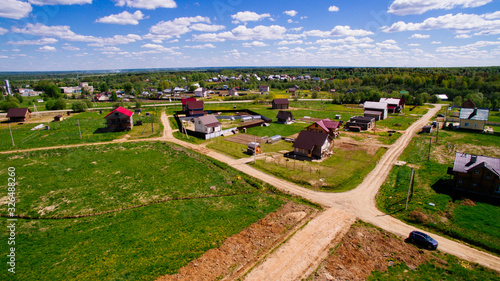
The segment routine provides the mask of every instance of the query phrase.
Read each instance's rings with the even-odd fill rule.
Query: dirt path
[[[167,116],[162,114],[162,121],[164,121],[164,134],[163,139],[182,145],[228,164],[232,167],[272,185],[284,192],[300,196],[325,207],[344,211],[356,217],[397,235],[403,237],[416,228],[408,225],[380,211],[376,208],[375,196],[396,161],[417,132],[439,111],[442,105],[436,105],[421,118],[413,123],[405,132],[387,151],[373,170],[366,176],[364,180],[356,189],[342,193],[327,193],[311,190],[286,181],[260,171],[239,161],[204,148],[173,138]],[[477,263],[495,270],[500,270],[500,258],[434,234],[432,236],[438,241],[440,250],[466,260]],[[302,241],[307,250],[315,239],[313,230],[310,236],[302,236]],[[280,267],[283,274],[288,271],[298,273],[293,263],[288,268]],[[305,263],[313,264],[315,259],[313,255],[303,255]],[[303,248],[298,247],[289,247],[298,251]],[[308,223],[314,225],[316,219]],[[274,274],[272,270],[268,274]],[[300,278],[301,274],[295,277]]]
[[[328,255],[330,247],[339,242],[349,230],[351,225],[355,221],[355,217],[347,213],[334,208],[330,208],[309,222],[305,227],[300,230],[284,244],[267,257],[265,261],[256,267],[246,276],[245,280],[251,281],[272,280],[276,281],[283,280],[295,280],[305,278],[311,274]]]

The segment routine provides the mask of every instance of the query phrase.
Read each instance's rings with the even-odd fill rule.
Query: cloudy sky
[[[105,69],[243,66],[391,66],[397,67],[482,66],[500,65],[500,0],[355,0],[315,1],[293,0],[281,1],[205,0],[193,1],[167,0],[1,0],[0,13],[0,71],[100,70]]]

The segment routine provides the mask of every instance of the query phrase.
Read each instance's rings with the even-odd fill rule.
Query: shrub
[[[75,112],[83,112],[87,111],[88,107],[86,103],[82,101],[79,101],[72,104],[72,110]]]

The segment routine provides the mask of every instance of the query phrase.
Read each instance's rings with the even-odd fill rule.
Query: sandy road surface
[[[276,281],[285,280],[295,280],[305,278],[314,272],[322,261],[328,257],[329,252],[329,248],[340,241],[350,228],[351,224],[355,221],[355,217],[347,213],[334,208],[330,208],[309,222],[305,227],[300,230],[285,243],[264,260],[265,261],[253,269],[244,279],[250,281],[272,280]]]
[[[356,217],[402,237],[406,237],[411,231],[416,229],[376,209],[375,197],[380,187],[385,180],[393,165],[417,132],[438,112],[442,105],[435,105],[435,107],[410,126],[406,131],[387,151],[373,170],[366,176],[364,180],[356,189],[342,193],[328,193],[310,190],[262,172],[239,161],[209,150],[173,138],[166,114],[161,116],[165,127],[163,139],[188,147],[221,161],[245,173],[268,183],[285,192],[297,195],[324,206],[342,210]],[[434,234],[432,235],[439,243],[439,250],[498,271],[500,270],[500,258]],[[303,237],[303,243],[309,247],[309,242],[314,240],[314,234],[308,237]],[[293,271],[293,265],[288,269]],[[311,258],[310,265],[314,262]]]

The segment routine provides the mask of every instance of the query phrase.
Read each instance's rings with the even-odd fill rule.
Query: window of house
[[[480,170],[476,170],[473,172],[477,175],[480,174]]]
[[[458,182],[460,184],[464,183],[463,182],[463,180],[459,179]]]
[[[477,187],[477,182],[474,181],[472,184],[472,186]]]
[[[465,123],[464,126],[467,127],[469,126],[469,123]]]
[[[496,194],[497,193],[500,193],[500,185],[497,185],[495,189]]]
[[[489,170],[487,173],[486,171],[486,178],[489,179],[490,179],[492,174]]]

